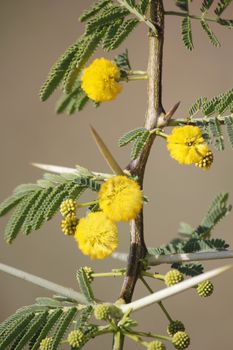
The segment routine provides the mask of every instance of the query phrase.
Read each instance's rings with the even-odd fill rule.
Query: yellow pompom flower
[[[103,259],[111,255],[118,245],[118,233],[116,225],[102,212],[94,212],[89,214],[85,217],[80,219],[79,223],[76,229],[76,232],[74,237],[78,243],[79,247],[83,254],[87,255],[93,259]]]
[[[120,71],[116,64],[113,62],[104,58],[98,58],[93,61],[87,68],[83,70],[83,74],[81,78],[82,83],[81,86],[86,93],[89,98],[97,102],[109,101],[115,99],[118,93],[120,93],[123,87],[119,83],[120,75]]]
[[[99,193],[99,205],[108,218],[114,221],[128,221],[134,219],[140,211],[142,207],[143,202],[142,193],[140,187],[137,182],[125,176],[114,176],[105,182],[101,187]]]
[[[209,151],[208,145],[204,141],[201,131],[199,127],[187,125],[182,127],[177,127],[173,129],[171,134],[167,138],[167,147],[170,153],[171,157],[177,161],[181,164],[193,164],[198,163],[204,158],[205,158]]]

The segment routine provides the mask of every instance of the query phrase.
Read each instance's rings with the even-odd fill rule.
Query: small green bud
[[[168,335],[172,336],[179,331],[185,331],[185,327],[183,323],[180,321],[178,320],[174,320],[176,321],[173,321],[168,325],[167,330]]]
[[[188,334],[187,333],[182,331],[179,331],[173,335],[172,339],[172,343],[175,347],[177,349],[181,350],[185,349],[189,346],[190,342],[190,338]]]
[[[116,306],[112,304],[107,304],[100,304],[94,307],[94,315],[97,320],[108,320],[111,318],[120,318],[122,315],[122,311]]]
[[[43,350],[49,350],[49,347],[51,343],[52,339],[51,337],[47,337],[43,339],[40,343],[40,348],[38,349]]]
[[[210,296],[213,292],[214,291],[214,287],[211,281],[207,280],[206,281],[199,283],[197,287],[196,288],[197,292],[200,297],[206,297]]]
[[[150,342],[147,348],[147,350],[166,350],[166,348],[164,344],[162,342],[158,341],[153,341],[151,342]]]
[[[184,278],[182,273],[179,271],[175,269],[168,271],[167,274],[165,276],[164,280],[166,285],[169,286],[169,287],[174,285],[182,281],[183,281]]]
[[[79,348],[83,346],[85,342],[86,338],[83,332],[79,330],[74,330],[69,333],[67,340],[68,340],[68,344],[73,348]]]
[[[92,275],[94,272],[92,268],[87,266],[86,266],[84,267],[83,268],[83,269],[86,275],[88,282],[91,283],[94,279]]]
[[[66,216],[71,213],[75,213],[77,208],[77,202],[75,200],[71,199],[67,199],[63,201],[60,206],[60,212],[62,216]]]

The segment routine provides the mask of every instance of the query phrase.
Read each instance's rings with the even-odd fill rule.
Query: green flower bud
[[[175,347],[177,349],[181,350],[185,349],[189,346],[190,342],[190,338],[188,334],[187,333],[182,331],[178,331],[178,332],[174,334],[172,339],[172,343]]]
[[[70,346],[74,348],[79,348],[83,346],[85,342],[86,338],[83,332],[79,330],[75,330],[70,332],[67,339]]]
[[[174,320],[176,321],[173,321],[168,325],[167,330],[168,335],[172,336],[179,331],[185,331],[185,327],[183,323],[180,321],[178,320]]]
[[[62,216],[66,216],[71,213],[75,213],[77,208],[77,202],[75,200],[71,199],[67,199],[63,201],[60,206],[60,212]]]
[[[197,287],[196,288],[197,292],[200,297],[206,297],[210,296],[213,292],[214,291],[214,287],[211,281],[207,280],[206,281],[199,283]]]
[[[94,311],[94,315],[97,320],[108,320],[111,318],[120,318],[122,315],[122,311],[116,306],[112,304],[109,304],[105,303],[107,304],[102,304],[95,306]]]
[[[43,350],[49,350],[49,347],[52,341],[52,338],[51,337],[47,337],[43,339],[40,344],[40,348],[38,349]]]
[[[61,229],[65,235],[74,235],[76,230],[76,227],[78,223],[78,220],[75,214],[74,213],[70,213],[62,220],[61,225]]]
[[[172,269],[174,270],[170,270],[165,276],[165,278],[164,280],[166,285],[168,286],[172,286],[182,281],[183,281],[183,274],[179,271],[175,269]]]
[[[164,344],[162,342],[158,341],[153,341],[149,343],[147,350],[166,350],[166,348]]]

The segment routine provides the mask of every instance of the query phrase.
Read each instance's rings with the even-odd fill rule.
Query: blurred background
[[[82,113],[71,116],[55,114],[54,108],[59,92],[44,103],[40,102],[38,92],[51,66],[70,44],[82,34],[83,27],[78,20],[80,13],[94,1],[36,0],[6,1],[0,0],[0,7],[0,70],[1,92],[0,98],[1,112],[0,144],[1,160],[1,181],[0,200],[4,200],[18,184],[34,182],[43,175],[41,170],[31,167],[30,162],[47,163],[72,167],[76,164],[104,172],[110,171],[99,153],[90,135],[89,127],[90,123],[99,131],[123,168],[128,163],[130,148],[119,149],[116,140],[127,131],[143,124],[146,106],[146,82],[132,82],[124,85],[124,90],[114,102],[102,104],[96,111],[90,104]],[[230,191],[230,201],[233,202],[233,154],[228,143],[223,153],[214,151],[215,160],[211,169],[205,172],[193,166],[181,166],[169,157],[164,140],[158,140],[154,145],[147,167],[144,193],[150,197],[150,204],[145,207],[145,233],[147,246],[158,246],[171,240],[176,235],[180,220],[198,226],[214,197],[221,191]],[[165,46],[164,50],[163,103],[167,110],[177,102],[182,101],[175,117],[185,117],[191,104],[200,96],[212,97],[231,88],[233,84],[232,64],[233,60],[233,32],[216,25],[212,27],[222,44],[220,49],[212,48],[198,21],[193,21],[193,38],[195,49],[190,53],[184,48],[180,33],[181,19],[169,16],[166,20]],[[61,233],[60,226],[60,214],[28,237],[20,235],[12,245],[8,247],[1,234],[0,261],[60,284],[76,289],[75,271],[81,266],[90,265],[98,272],[122,266],[121,262],[109,258],[103,261],[91,261],[81,254],[72,238],[66,237]],[[215,279],[215,294],[205,300],[200,299],[193,289],[164,302],[173,317],[183,321],[192,339],[191,349],[208,349],[231,348],[232,340],[233,285],[232,281],[233,271]],[[51,296],[51,293],[0,272],[1,295],[0,300],[0,322],[21,306],[33,303],[37,296]],[[95,55],[112,58],[128,48],[132,67],[139,70],[147,69],[147,28],[142,24],[125,42],[121,48],[109,54],[99,51]],[[154,306],[135,315],[143,329],[165,334],[167,320],[158,307]],[[104,280],[94,281],[94,288],[97,297],[109,301],[116,300],[121,288],[122,279]],[[233,215],[229,215],[216,229],[215,234],[232,244]],[[129,230],[127,224],[121,224],[120,229],[120,251],[127,252],[129,245]],[[111,348],[111,336],[105,336],[87,344],[86,349]],[[147,293],[139,282],[134,297],[135,299]],[[206,268],[214,268],[230,261],[217,261],[205,264]],[[193,13],[199,13],[200,1],[196,1],[191,7]],[[172,1],[164,1],[167,10],[175,9]],[[225,17],[232,17],[233,5],[230,5]],[[141,348],[127,341],[127,349]],[[8,218],[1,219],[1,233],[3,230]],[[152,285],[155,290],[160,289],[162,285],[158,282]],[[167,271],[167,266],[158,269],[162,272]]]

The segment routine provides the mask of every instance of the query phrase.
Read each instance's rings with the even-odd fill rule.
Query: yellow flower
[[[94,212],[88,214],[86,218],[81,218],[78,225],[76,229],[75,238],[78,243],[80,249],[84,254],[89,256],[93,259],[103,259],[108,256],[111,255],[118,245],[118,233],[116,225],[109,219],[106,216],[103,212]]]
[[[114,221],[128,221],[134,219],[140,211],[142,207],[143,202],[142,193],[140,187],[137,182],[124,176],[114,176],[105,182],[101,187],[99,194],[99,203],[100,207],[109,218]]]
[[[90,64],[85,70],[84,68],[83,74],[81,79],[82,83],[81,87],[86,93],[89,98],[97,102],[109,101],[115,99],[118,93],[121,93],[122,87],[118,82],[120,78],[120,73],[119,69],[115,63],[111,61],[104,58],[99,58],[94,60],[92,64]]]
[[[198,163],[207,155],[209,151],[208,146],[204,141],[201,131],[198,127],[186,125],[188,126],[178,127],[173,129],[171,134],[167,138],[167,147],[169,151],[172,158],[173,158],[181,164],[189,164]]]

